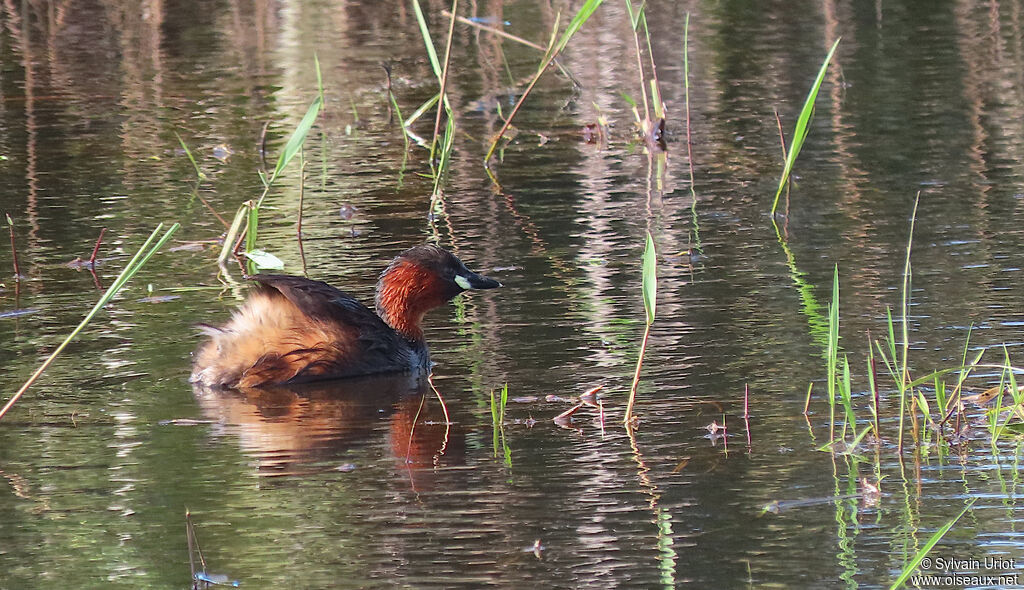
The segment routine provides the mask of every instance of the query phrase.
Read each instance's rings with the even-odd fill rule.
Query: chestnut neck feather
[[[376,312],[391,327],[409,341],[423,343],[423,333],[420,325],[423,317],[426,312],[444,303],[443,286],[436,274],[409,261],[400,261],[386,271],[377,285],[376,300]]]

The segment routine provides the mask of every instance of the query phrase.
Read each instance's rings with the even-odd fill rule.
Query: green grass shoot
[[[778,202],[784,188],[789,181],[791,173],[797,157],[809,132],[809,125],[814,109],[814,104],[829,64],[840,41],[838,38],[828,53],[808,94],[800,114],[798,118],[777,191],[771,210],[773,217],[777,209]]]
[[[893,583],[889,588],[895,590],[903,586],[916,570],[921,562],[934,547],[954,525],[976,502],[976,498],[972,498],[959,514],[934,533],[905,567],[898,578]]]
[[[441,68],[435,47],[432,42],[429,30],[419,0],[413,0],[412,3],[419,28],[424,41],[428,57],[433,71],[439,81],[441,77]]]
[[[438,58],[423,11],[418,0],[413,0],[413,6],[418,25],[428,54],[432,69],[438,81],[439,87],[433,134],[429,147],[430,154],[429,158],[434,182],[431,197],[431,212],[436,209],[451,160],[451,153],[454,148],[455,125],[453,112],[447,94],[447,84],[455,22],[457,18],[458,0],[453,0],[445,53],[443,64]],[[408,133],[408,126],[426,110],[432,101],[428,100],[413,116],[403,124],[403,132]],[[441,132],[442,113],[446,119],[443,136]]]
[[[633,409],[643,361],[650,332],[650,328],[656,315],[657,277],[657,264],[656,251],[652,235],[648,230],[643,256],[642,277],[642,291],[645,310],[646,324],[624,419],[624,423],[629,424],[633,418]]]
[[[321,111],[323,106],[323,100],[319,94],[310,104],[304,116],[293,132],[279,156],[274,170],[269,177],[264,179],[265,189],[255,204],[257,208],[261,206],[268,193],[271,186],[281,173],[302,148],[309,132]]]
[[[920,200],[920,192],[917,192],[911,217],[909,234],[907,243],[901,295],[902,353],[899,381],[900,385],[900,422],[898,448],[898,452],[902,454],[905,409],[908,402],[905,383],[909,380],[908,358],[909,350],[909,320],[908,313],[912,274],[911,255],[917,208]],[[896,362],[895,349],[893,345],[893,364]],[[890,314],[889,333],[893,334]]]
[[[513,108],[503,125],[493,138],[483,161],[487,167],[497,147],[513,120],[541,76],[551,64],[557,56],[567,45],[570,40],[601,4],[603,0],[587,0],[580,8],[561,36],[556,39],[558,24],[557,17],[553,28],[551,41],[541,61],[537,71]]]
[[[191,163],[197,176],[198,182],[200,182],[207,179],[207,176],[201,170],[191,151],[180,135],[175,131],[175,135],[185,154]]]
[[[175,223],[157,240],[157,236],[164,227],[162,223],[156,227],[148,238],[99,300],[72,332],[63,341],[43,362],[40,366],[0,410],[0,420],[13,405],[42,374],[71,341],[86,327],[93,318],[125,285],[163,246],[179,228],[179,224]]]
[[[506,441],[504,431],[506,407],[508,402],[508,384],[505,383],[498,397],[493,390],[490,393],[490,405],[492,420],[492,444],[494,456],[497,457],[499,453],[499,446],[502,450],[506,465],[511,466],[511,450]]]
[[[829,325],[826,356],[827,396],[830,412],[830,431],[829,438],[831,442],[835,442],[835,413],[839,331],[839,289],[838,264],[834,267],[833,294],[832,302],[829,307]]]
[[[318,95],[314,98],[303,117],[292,133],[278,157],[274,170],[267,176],[261,170],[260,175],[264,188],[260,196],[255,202],[247,201],[240,206],[232,223],[229,227],[218,262],[221,267],[234,250],[240,238],[244,221],[245,253],[248,260],[249,272],[255,272],[257,267],[281,269],[284,265],[277,258],[265,252],[256,249],[258,226],[261,208],[274,183],[292,160],[300,153],[311,129],[324,106],[322,76],[318,59],[314,56],[318,88]]]
[[[458,0],[453,0],[444,60],[439,78],[439,95],[444,97],[444,109],[437,108],[431,148],[431,162],[436,158],[442,160],[446,155],[450,155],[451,143],[451,137],[454,132],[453,113],[447,95],[447,85],[455,23],[458,6]],[[436,151],[438,145],[443,110],[447,120],[446,131],[446,139],[443,143],[448,146],[446,150],[442,148],[445,152],[441,157],[437,158]],[[439,165],[439,172],[434,176],[440,176],[448,169]],[[437,187],[435,182],[434,194],[437,195]]]

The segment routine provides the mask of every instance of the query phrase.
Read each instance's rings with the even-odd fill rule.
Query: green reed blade
[[[903,437],[905,409],[909,402],[906,398],[906,384],[909,380],[908,358],[909,352],[909,324],[908,311],[910,298],[912,269],[911,264],[911,255],[915,223],[917,210],[920,199],[920,191],[918,191],[912,212],[906,250],[905,265],[903,275],[903,282],[901,292],[902,354],[899,380],[900,396],[900,407],[898,453],[902,455],[903,447]],[[894,364],[896,362],[895,349],[895,341],[892,346]],[[890,323],[890,333],[892,328]]]
[[[633,416],[633,409],[641,371],[651,326],[655,318],[656,310],[657,281],[656,272],[656,251],[651,232],[647,232],[643,259],[642,282],[642,294],[644,299],[646,324],[624,418],[624,422],[628,428]]]
[[[499,420],[502,425],[504,425],[505,419],[505,414],[508,401],[508,383],[506,382],[502,389],[500,401],[500,405]]]
[[[431,65],[433,71],[436,77],[440,80],[442,72],[436,50],[432,42],[430,34],[419,0],[413,0],[412,2],[415,14]]]
[[[439,99],[440,94],[436,94],[426,101],[404,121],[404,127],[408,128],[410,126],[429,110],[435,106]]]
[[[491,390],[490,395],[490,407],[492,420],[492,424],[495,428],[499,425],[499,414],[498,401],[493,390]]]
[[[947,404],[946,383],[937,376],[934,379],[934,386],[936,401],[937,411],[941,420],[941,415],[945,410]]]
[[[311,103],[306,113],[294,131],[280,154],[274,171],[271,175],[267,185],[272,184],[288,164],[301,149],[309,132],[313,125],[323,105],[322,97],[317,96]],[[265,190],[257,202],[256,207],[260,207],[267,194]]]
[[[839,305],[840,299],[838,265],[834,265],[833,294],[832,301],[828,308],[828,334],[826,358],[827,391],[830,413],[830,441],[835,442],[835,421],[836,385],[838,378]]]
[[[42,374],[62,351],[88,324],[94,317],[123,287],[170,238],[181,225],[174,223],[155,244],[151,245],[163,227],[162,222],[155,229],[99,300],[72,332],[65,339],[44,361],[33,374],[10,399],[0,411],[0,420],[7,412],[27,390]]]
[[[174,133],[186,155],[192,164],[197,176],[198,181],[206,180],[207,176],[200,170],[196,160],[187,145],[178,133],[174,131]]]
[[[238,209],[231,225],[224,239],[221,252],[218,258],[218,264],[223,265],[231,254],[235,243],[238,239],[243,226],[247,219],[251,201],[246,201]]]
[[[570,22],[567,28],[559,39],[554,49],[556,53],[561,52],[567,45],[570,40],[581,27],[590,17],[593,13],[599,7],[603,0],[587,0]]]
[[[321,101],[321,106],[325,107],[326,103],[325,102],[323,81],[321,69],[318,55],[314,52],[313,59],[314,57],[314,62],[317,84],[318,95]]]
[[[651,233],[647,231],[645,249],[643,255],[642,280],[643,301],[644,301],[647,323],[649,324],[653,323],[656,313],[657,277],[657,267],[656,250]]]
[[[844,409],[845,419],[842,436],[845,439],[847,427],[852,427],[856,433],[856,419],[852,401],[852,385],[850,368],[847,355],[843,354],[843,368],[841,385],[840,390],[840,397]]]
[[[840,41],[837,39],[830,50],[821,66],[816,79],[809,92],[797,121],[790,147],[771,210],[771,215],[775,214],[781,194],[788,181],[797,157],[809,132],[809,123],[813,113],[815,101],[829,64]]]
[[[977,498],[972,498],[958,515],[934,533],[907,565],[894,583],[890,586],[890,590],[895,590],[901,587],[913,574],[923,559],[952,527],[976,502]]]
[[[571,38],[589,18],[601,4],[603,0],[587,0],[578,11],[563,34],[557,42],[552,42],[541,61],[537,71],[513,108],[503,125],[494,136],[484,159],[485,168],[487,167],[499,143],[516,115],[543,73],[551,64],[557,56],[565,47]],[[552,30],[552,40],[557,33],[558,20]]]
[[[257,237],[257,233],[259,221],[259,207],[250,204],[247,217],[246,232],[246,243],[245,247],[246,251],[251,251],[255,249]]]

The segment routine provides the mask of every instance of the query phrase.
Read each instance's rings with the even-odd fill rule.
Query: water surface
[[[886,307],[898,307],[911,210],[920,193],[912,256],[911,367],[916,375],[959,364],[966,338],[993,363],[1018,354],[1022,321],[1024,92],[1021,14],[1016,3],[657,3],[648,8],[652,47],[668,112],[668,152],[663,175],[633,135],[629,97],[641,97],[634,44],[624,6],[606,2],[560,58],[579,83],[549,71],[514,122],[519,133],[494,164],[497,187],[481,166],[487,145],[538,64],[538,51],[460,24],[455,29],[449,92],[459,131],[444,200],[431,210],[428,156],[414,145],[407,156],[387,99],[386,64],[405,117],[437,91],[411,5],[356,2],[122,4],[36,2],[3,6],[0,30],[0,208],[12,215],[23,281],[14,282],[9,248],[0,248],[0,390],[9,396],[79,321],[158,222],[181,222],[174,240],[63,354],[0,425],[0,587],[187,587],[191,580],[184,514],[188,509],[209,570],[252,587],[522,587],[715,587],[887,587],[933,532],[977,499],[936,551],[960,559],[1020,557],[1018,441],[1009,435],[993,448],[982,428],[963,446],[908,438],[902,458],[896,451],[897,411],[891,380],[882,380],[883,441],[849,456],[816,450],[829,438],[824,387],[824,322],[836,265],[841,276],[843,337],[858,393],[866,391],[867,336],[884,335]],[[270,165],[316,93],[315,52],[322,68],[327,106],[306,147],[304,180],[294,163],[269,197],[259,241],[294,273],[307,272],[369,302],[377,274],[399,250],[435,240],[506,287],[467,296],[427,317],[426,330],[450,424],[428,384],[402,375],[245,394],[194,391],[187,381],[199,323],[224,321],[246,290],[236,267],[223,286],[215,263],[223,228],[198,196],[229,221],[242,201],[258,197],[263,127]],[[788,137],[821,59],[841,36],[777,235],[769,211],[781,166],[776,110]],[[659,245],[659,303],[638,394],[639,425],[631,436],[620,423],[643,329],[640,262],[646,230]],[[578,3],[520,1],[462,5],[459,11],[543,45],[560,9],[564,24]],[[597,384],[605,413],[584,407],[566,429],[551,420]],[[510,399],[503,439],[492,430],[490,395],[508,383]],[[689,13],[691,186],[687,156],[683,24]],[[582,130],[603,116],[612,124],[608,146],[585,143]],[[436,40],[448,30],[441,2],[424,2]],[[96,273],[67,263],[87,257],[105,226]],[[195,174],[175,135],[187,142],[206,177],[194,195]],[[965,567],[961,573],[1017,574],[1012,567]],[[303,251],[295,233],[301,183],[303,187]],[[862,493],[863,479],[883,484],[877,503]],[[412,128],[422,138],[432,135],[432,112]],[[742,419],[745,388],[749,388],[750,445]],[[711,421],[728,426],[728,438],[708,436]],[[809,421],[802,414],[806,390],[814,382]],[[971,381],[980,390],[999,378],[989,373]],[[866,420],[870,398],[861,393],[856,406]]]

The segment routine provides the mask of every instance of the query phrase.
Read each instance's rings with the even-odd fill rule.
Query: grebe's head
[[[422,340],[420,321],[426,312],[445,303],[464,291],[471,289],[488,289],[502,286],[499,282],[471,271],[453,254],[435,245],[421,245],[409,249],[398,255],[381,274],[377,285],[375,302],[378,315],[393,328],[411,340]]]

